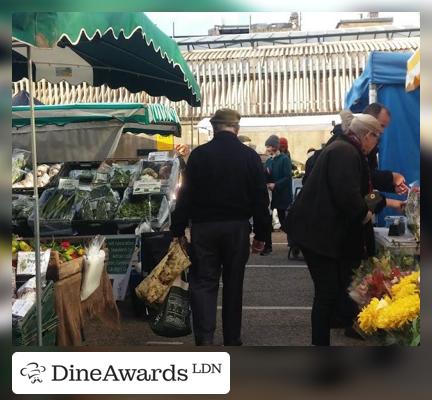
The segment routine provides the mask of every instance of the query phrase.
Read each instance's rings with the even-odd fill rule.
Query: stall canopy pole
[[[190,127],[191,131],[191,150],[192,152],[194,143],[193,134],[193,108],[194,107],[190,106],[190,110],[191,118],[190,123],[191,129]]]
[[[34,248],[35,252],[36,274],[36,309],[37,331],[37,338],[38,346],[43,346],[42,329],[42,304],[41,300],[42,294],[41,271],[40,260],[40,239],[39,216],[38,185],[37,187],[37,155],[35,117],[33,80],[32,69],[31,47],[27,45],[28,75],[30,100],[31,122],[31,141],[32,159],[34,194],[34,230],[35,244]]]

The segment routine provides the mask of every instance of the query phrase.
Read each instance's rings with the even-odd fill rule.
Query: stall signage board
[[[160,151],[168,150],[169,151],[174,149],[174,140],[173,135],[164,136],[164,135],[157,134],[156,137],[157,150]]]
[[[27,275],[36,275],[36,267],[35,252],[23,252],[19,251],[17,258],[17,270],[16,272],[18,276],[22,274]],[[51,249],[47,249],[46,251],[40,253],[40,262],[41,274],[45,275],[47,270],[50,258]]]
[[[108,248],[109,258],[107,267],[107,271],[113,287],[113,292],[115,300],[123,301],[125,297],[128,285],[134,255],[136,246],[136,235],[106,235],[106,244]]]
[[[134,182],[133,191],[134,195],[138,194],[159,193],[160,193],[161,187],[161,182],[160,180],[158,181],[138,181]]]
[[[135,249],[136,238],[135,235],[106,235],[106,244],[108,248],[109,259],[107,269],[108,274],[122,274],[126,273],[128,267],[134,251]]]
[[[148,156],[148,161],[158,162],[162,162],[170,160],[169,159],[169,152],[167,151],[162,151],[158,152],[150,152]]]
[[[60,178],[59,181],[58,188],[60,189],[71,190],[75,189],[79,187],[79,180],[75,179],[64,178]]]

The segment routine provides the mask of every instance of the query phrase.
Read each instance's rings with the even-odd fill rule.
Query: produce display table
[[[416,241],[413,234],[407,230],[403,236],[388,236],[388,228],[375,227],[374,230],[377,247],[379,247],[390,250],[392,252],[398,253],[402,253],[406,255],[420,255],[420,245]]]

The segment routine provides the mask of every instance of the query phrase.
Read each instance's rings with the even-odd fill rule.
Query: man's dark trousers
[[[243,285],[245,266],[249,258],[250,236],[250,225],[248,219],[239,221],[228,221],[193,223],[191,231],[192,253],[192,264],[190,272],[190,281],[191,303],[195,339],[197,345],[212,344],[216,326],[217,302],[220,276],[222,272],[223,287],[222,314],[224,345],[241,345],[241,329]]]

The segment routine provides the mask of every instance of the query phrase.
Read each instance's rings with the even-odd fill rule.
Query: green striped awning
[[[143,12],[121,12],[115,13],[93,12],[17,12],[12,14],[12,76],[14,82],[27,76],[27,51],[24,45],[32,46],[33,77],[35,81],[45,79],[53,83],[66,81],[74,85],[86,82],[93,86],[106,85],[111,88],[125,87],[129,91],[133,93],[144,91],[152,96],[165,96],[173,101],[186,100],[191,106],[198,106],[201,100],[200,89],[191,70],[182,55],[175,41],[163,33]]]
[[[107,120],[115,118],[120,120],[125,123],[138,123],[144,125],[154,123],[180,123],[179,119],[175,110],[169,107],[159,104],[119,103],[88,103],[84,104],[52,105],[39,105],[35,106],[36,123],[38,127],[50,124],[63,125],[70,123],[103,120]],[[14,127],[21,127],[30,124],[30,106],[14,106],[12,109],[12,123]]]

